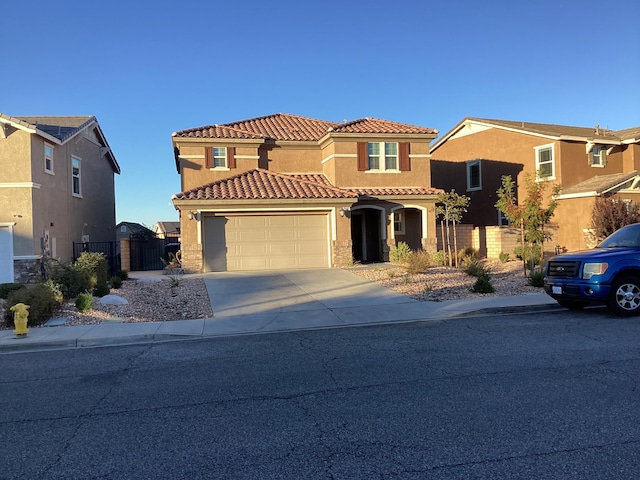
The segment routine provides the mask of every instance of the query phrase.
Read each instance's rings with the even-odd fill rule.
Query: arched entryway
[[[404,242],[414,251],[419,250],[423,248],[423,239],[426,238],[426,215],[427,211],[424,207],[410,206],[392,208],[391,219],[393,226],[392,233],[395,246],[400,242]]]
[[[373,208],[358,208],[351,210],[351,220],[352,252],[354,261],[359,262],[374,262],[382,260],[382,242],[383,241],[381,216],[385,213],[383,209]]]

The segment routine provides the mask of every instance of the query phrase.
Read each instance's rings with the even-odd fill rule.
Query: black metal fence
[[[73,260],[76,261],[83,252],[102,253],[106,256],[109,267],[109,276],[114,275],[120,268],[120,242],[99,242],[73,243]]]
[[[165,266],[165,262],[169,262],[169,253],[176,253],[180,247],[177,237],[159,238],[138,238],[132,237],[130,240],[130,269],[133,271],[162,270]]]

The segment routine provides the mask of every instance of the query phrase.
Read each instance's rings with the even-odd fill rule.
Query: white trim
[[[432,155],[430,154],[409,154],[409,158],[426,158],[428,159],[432,157]]]
[[[558,200],[567,199],[579,198],[594,197],[599,196],[598,192],[596,191],[590,191],[588,192],[583,192],[571,194],[560,194],[554,197],[554,198]]]
[[[332,154],[322,159],[321,163],[323,164],[335,158],[357,158],[357,154]]]
[[[0,222],[0,227],[12,227],[16,225],[16,222]]]
[[[33,188],[37,189],[41,188],[41,184],[39,184],[32,182],[6,182],[4,183],[0,183],[0,188]]]
[[[236,155],[238,154],[234,155],[234,158],[238,159],[242,159],[259,160],[261,156],[257,155]]]
[[[391,213],[400,208],[405,209],[415,209],[421,212],[422,221],[421,230],[422,239],[426,239],[428,234],[427,227],[427,220],[428,208],[423,206],[411,204],[405,204],[400,206],[391,208]],[[395,238],[395,236],[391,238]]]
[[[194,155],[188,154],[190,155],[178,155],[178,158],[181,159],[204,159],[205,157],[205,155]]]
[[[208,171],[230,171],[230,168],[226,167],[213,167],[208,169],[210,170]]]
[[[555,143],[551,143],[549,144],[541,145],[533,147],[534,149],[535,155],[534,159],[535,163],[535,167],[536,182],[543,181],[550,181],[556,179],[555,171],[556,173],[555,164]],[[540,169],[539,152],[545,149],[551,149],[551,161],[546,163],[551,163],[551,175],[544,177],[538,177],[538,172]]]
[[[466,178],[467,192],[474,191],[478,191],[482,190],[482,173],[481,160],[478,159],[465,162],[466,166]],[[470,168],[477,164],[478,170],[478,186],[471,186],[471,181]]]
[[[17,255],[13,257],[16,260],[37,260],[42,258],[42,255],[21,255],[19,256]]]

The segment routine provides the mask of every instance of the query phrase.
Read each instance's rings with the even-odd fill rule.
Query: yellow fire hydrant
[[[28,318],[29,312],[28,313],[29,305],[22,303],[17,303],[10,308],[14,315],[14,324],[15,328],[12,333],[18,337],[23,337],[27,335],[29,331],[27,327]]]

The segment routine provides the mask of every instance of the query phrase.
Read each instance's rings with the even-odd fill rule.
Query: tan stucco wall
[[[45,142],[53,146],[54,175],[44,172],[44,151],[45,139],[21,130],[11,129],[7,138],[0,138],[0,157],[3,167],[0,183],[27,182],[34,186],[19,186],[8,188],[0,188],[0,200],[3,206],[0,212],[0,221],[15,221],[14,238],[14,256],[37,256],[42,254],[41,239],[48,230],[51,241],[50,248],[55,243],[55,255],[63,262],[72,260],[72,242],[81,242],[83,232],[90,235],[90,241],[115,241],[115,202],[114,171],[106,157],[101,156],[100,145],[79,136],[74,137],[63,145],[58,145],[51,141]],[[82,198],[76,198],[71,195],[71,154],[81,159],[81,186]]]

